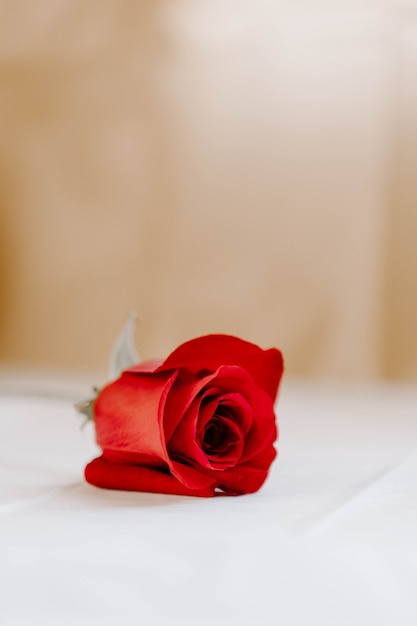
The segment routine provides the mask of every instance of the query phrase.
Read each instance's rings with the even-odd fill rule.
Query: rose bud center
[[[225,429],[222,422],[219,418],[214,417],[207,425],[205,429],[203,440],[203,445],[202,445],[204,452],[208,453],[213,453],[220,452],[221,449],[224,448],[225,444],[228,445],[227,438],[223,435],[225,435]]]
[[[218,406],[218,410],[206,424],[202,440],[202,449],[213,467],[221,469],[232,466],[237,462],[242,452],[243,440],[242,432],[240,427],[233,418],[232,411],[224,410],[220,411]]]

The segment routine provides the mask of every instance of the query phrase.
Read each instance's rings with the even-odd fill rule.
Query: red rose
[[[119,378],[102,389],[94,403],[94,417],[97,441],[104,454],[88,464],[85,471],[86,480],[94,485],[105,488],[212,497],[217,492],[236,495],[257,491],[266,479],[269,468],[276,454],[273,444],[277,437],[274,403],[283,369],[282,353],[275,349],[264,351],[257,346],[232,336],[210,335],[186,342],[178,348],[163,362],[147,362],[125,370]]]

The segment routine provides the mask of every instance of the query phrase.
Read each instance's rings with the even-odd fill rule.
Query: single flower
[[[100,390],[93,404],[93,413],[97,441],[103,455],[88,464],[85,470],[86,480],[93,485],[104,488],[200,496],[212,496],[219,492],[231,495],[238,495],[257,491],[266,479],[270,466],[276,455],[274,444],[278,434],[274,409],[274,404],[283,370],[282,353],[276,349],[263,350],[255,345],[229,335],[208,335],[184,343],[163,361],[150,361],[126,368],[117,379]]]

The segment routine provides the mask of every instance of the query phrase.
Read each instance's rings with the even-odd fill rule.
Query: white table
[[[286,626],[413,625],[417,624],[417,390],[401,386],[337,387],[286,380],[283,385],[277,413],[280,427],[279,456],[265,485],[259,493],[243,497],[205,499],[99,490],[83,482],[83,467],[97,452],[90,426],[82,432],[71,399],[22,395],[18,383],[0,396],[0,622],[1,626],[30,625],[54,626],[161,625],[281,625]]]

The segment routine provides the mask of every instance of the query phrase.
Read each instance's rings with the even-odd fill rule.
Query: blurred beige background
[[[80,371],[105,371],[111,346],[132,307],[138,311],[137,345],[142,357],[163,356],[185,339],[211,332],[229,332],[266,346],[282,347],[290,374],[335,377],[417,379],[417,2],[230,0],[44,0],[36,3],[20,0],[0,4],[0,360],[6,365]]]

